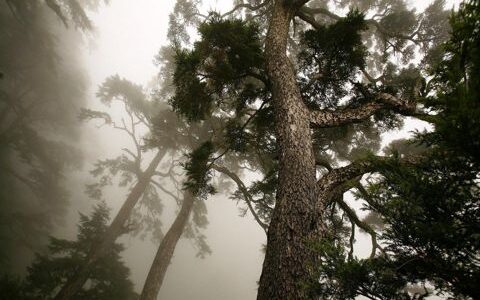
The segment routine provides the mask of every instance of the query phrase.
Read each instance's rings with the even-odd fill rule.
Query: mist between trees
[[[479,145],[480,2],[471,0],[459,3],[454,11],[444,0],[433,0],[421,11],[404,0],[235,0],[224,10],[212,10],[213,3],[196,0],[172,0],[166,38],[154,61],[158,73],[149,84],[141,85],[129,80],[129,74],[109,74],[96,88],[95,98],[89,100],[89,78],[80,52],[97,38],[91,17],[98,10],[107,10],[116,4],[98,0],[6,0],[0,3],[0,160],[0,214],[1,264],[0,299],[15,299],[269,299],[478,299],[480,276]],[[241,269],[227,269],[220,282],[208,282],[210,288],[199,286],[232,261],[245,261]],[[384,146],[384,138],[405,127],[405,123],[422,128]],[[209,227],[209,218],[237,219],[230,228],[217,222]],[[230,252],[217,254],[213,245],[224,245]],[[226,200],[237,206],[238,214],[227,211]],[[246,248],[239,250],[227,244],[235,239]],[[253,271],[244,277],[238,275],[249,268]],[[131,263],[148,260],[145,267]],[[109,151],[100,155],[102,145]],[[234,231],[246,236],[231,236]]]

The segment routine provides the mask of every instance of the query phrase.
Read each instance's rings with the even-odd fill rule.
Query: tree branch
[[[376,253],[376,249],[380,249],[383,253],[383,250],[381,246],[377,244],[377,234],[373,228],[366,223],[360,220],[360,219],[354,210],[351,208],[344,202],[343,197],[336,197],[336,201],[339,205],[341,209],[345,212],[352,223],[352,225],[354,224],[366,232],[371,236],[372,248],[370,258],[374,257]]]
[[[151,183],[155,186],[161,190],[165,193],[172,197],[177,203],[177,204],[181,202],[180,201],[178,197],[170,191],[165,188],[158,182],[154,180],[151,180]]]
[[[271,1],[269,0],[267,0],[255,6],[248,3],[243,3],[237,4],[234,8],[227,12],[221,15],[221,19],[222,18],[226,17],[234,13],[238,10],[244,8],[248,9],[251,11],[256,11],[265,6]]]
[[[351,260],[353,259],[354,248],[355,236],[355,224],[352,220],[351,223],[351,233],[349,241],[350,246],[350,250],[348,255],[348,259]]]
[[[237,185],[239,189],[242,193],[244,196],[245,201],[250,211],[254,217],[257,223],[261,226],[263,230],[267,233],[268,227],[268,225],[263,222],[262,221],[256,213],[252,205],[253,200],[244,183],[243,182],[237,175],[226,168],[215,164],[213,164],[211,168],[226,175],[232,179]]]
[[[404,115],[414,115],[416,111],[416,103],[402,100],[388,93],[379,93],[373,102],[366,103],[359,107],[355,108],[347,108],[339,111],[319,110],[310,111],[310,121],[313,126],[323,128],[328,127],[332,127],[361,122],[378,111],[386,108],[390,108],[395,111]]]
[[[386,162],[393,158],[382,156],[376,156],[374,157],[370,157],[366,159],[360,159],[346,166],[334,169],[317,181],[317,193],[325,193],[334,192],[335,190],[349,181],[365,174],[377,171],[381,162]],[[422,156],[406,156],[399,159],[401,164],[409,164],[411,165],[418,164],[422,158]],[[354,186],[349,186],[347,187],[351,188]]]
[[[304,9],[303,8],[297,12],[296,15],[297,16],[304,21],[310,24],[314,29],[318,30],[323,26],[319,23],[318,23],[312,15],[305,13]]]

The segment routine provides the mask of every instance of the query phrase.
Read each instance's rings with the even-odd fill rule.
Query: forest
[[[480,299],[480,0],[56,0],[0,0],[0,300],[186,300],[294,300],[298,299],[361,300]]]

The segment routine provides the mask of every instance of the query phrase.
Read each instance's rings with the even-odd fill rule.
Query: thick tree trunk
[[[105,233],[103,239],[96,244],[92,245],[89,253],[84,263],[75,274],[75,275],[68,280],[56,296],[55,300],[67,300],[74,296],[82,287],[88,278],[93,265],[104,255],[106,251],[122,233],[126,222],[130,216],[133,209],[144,192],[160,162],[166,153],[166,150],[159,150],[158,152],[131,191],[129,195]]]
[[[169,265],[175,249],[176,245],[184,230],[193,207],[195,197],[189,192],[185,190],[184,197],[181,209],[162,241],[159,247],[144,285],[140,298],[140,300],[154,300],[156,299],[164,279],[166,271]]]
[[[311,248],[310,243],[317,239],[322,233],[321,213],[323,209],[318,203],[318,198],[316,194],[316,173],[311,134],[309,124],[309,112],[302,100],[299,88],[296,82],[294,69],[286,54],[287,39],[291,20],[295,12],[295,8],[286,4],[295,2],[277,0],[274,5],[266,40],[266,67],[272,85],[276,124],[276,131],[280,154],[279,181],[276,198],[276,204],[268,232],[266,253],[260,280],[257,299],[270,300],[309,299],[305,286],[314,280],[314,266],[317,261],[317,255]]]

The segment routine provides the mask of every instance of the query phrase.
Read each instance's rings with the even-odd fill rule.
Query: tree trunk
[[[69,279],[55,297],[56,300],[67,300],[74,296],[82,287],[88,278],[92,267],[96,262],[100,258],[104,255],[106,251],[122,233],[124,225],[130,216],[133,209],[144,192],[160,162],[166,153],[166,150],[159,150],[147,168],[142,174],[138,181],[131,191],[127,198],[114,219],[106,231],[102,240],[92,246],[89,253],[86,258],[84,264],[76,271],[74,276]]]
[[[179,213],[163,239],[159,247],[144,285],[140,298],[140,300],[154,300],[156,299],[172,257],[177,243],[183,232],[187,223],[190,214],[192,210],[195,198],[190,192],[185,191],[185,195],[180,212]]]
[[[302,99],[293,67],[286,53],[287,38],[289,33],[289,27],[296,8],[292,6],[293,1],[276,0],[274,4],[266,39],[266,66],[269,78],[272,84],[275,118],[276,135],[279,148],[279,184],[277,189],[276,202],[268,232],[266,253],[259,285],[257,299],[264,300],[270,300],[309,299],[305,286],[314,280],[314,267],[317,262],[317,254],[311,248],[310,243],[322,235],[323,229],[321,220],[322,208],[318,203],[318,198],[316,194],[316,173],[309,119],[309,112]]]

